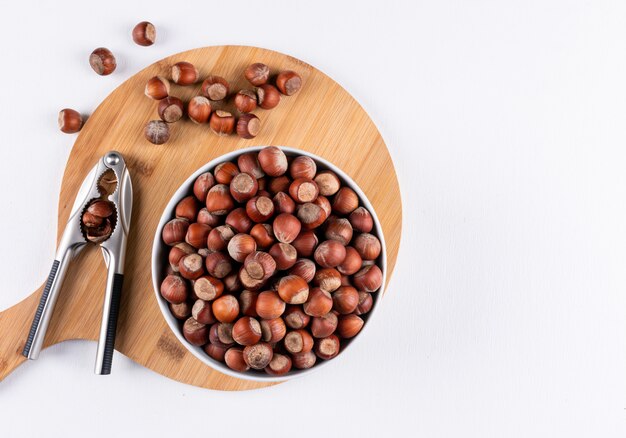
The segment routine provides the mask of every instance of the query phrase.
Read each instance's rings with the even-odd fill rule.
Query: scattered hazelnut
[[[228,225],[223,225],[215,228],[210,231],[207,240],[207,246],[209,250],[214,251],[221,251],[226,249],[229,242],[235,234],[233,228]]]
[[[243,267],[252,279],[264,281],[270,278],[276,272],[276,263],[270,254],[260,251],[256,251],[251,253],[245,258]]]
[[[285,95],[290,96],[298,92],[302,85],[302,80],[300,76],[296,72],[292,71],[281,71],[276,78],[276,85],[280,92]]]
[[[187,302],[183,302],[178,304],[169,304],[170,310],[176,319],[181,320],[186,320],[191,314],[191,308]]]
[[[326,268],[317,271],[314,277],[314,285],[318,286],[322,289],[328,292],[333,292],[338,289],[341,285],[341,275],[336,269],[330,268]]]
[[[274,86],[267,84],[262,84],[257,89],[257,98],[258,104],[261,108],[266,109],[273,109],[279,104],[280,100],[280,95],[278,91]]]
[[[218,76],[210,76],[204,80],[202,86],[202,91],[203,95],[213,101],[219,101],[224,99],[228,95],[229,91],[229,85],[227,81],[223,78]]]
[[[189,225],[186,235],[185,242],[197,249],[207,248],[207,238],[211,228],[207,225],[199,223],[193,223]]]
[[[255,196],[249,200],[246,204],[246,212],[249,218],[253,221],[257,223],[264,222],[268,220],[273,216],[274,212],[274,205],[271,199],[265,196]]]
[[[305,313],[304,313],[301,306],[294,305],[292,306],[288,306],[285,312],[284,317],[285,322],[287,326],[293,329],[301,329],[305,327],[309,324],[311,317]]]
[[[368,313],[371,309],[373,305],[373,299],[371,293],[361,291],[357,294],[359,294],[359,302],[355,311],[354,310],[354,314],[358,315],[362,315]]]
[[[215,323],[210,327],[209,334],[209,342],[213,345],[215,345],[226,349],[230,347],[235,343],[232,337],[232,324],[224,323]]]
[[[241,313],[246,316],[258,317],[256,310],[256,304],[258,296],[258,292],[247,290],[243,290],[240,294],[238,299]]]
[[[296,209],[295,203],[291,197],[284,192],[280,191],[273,196],[273,202],[275,210],[279,213],[284,213],[293,214]]]
[[[362,259],[358,252],[352,247],[348,246],[346,248],[346,256],[344,260],[341,264],[337,266],[337,270],[344,275],[352,275],[356,273],[362,266]]]
[[[299,178],[294,180],[291,184],[289,188],[289,193],[292,198],[297,202],[302,204],[312,202],[318,197],[319,191],[317,184],[313,180],[305,178]]]
[[[234,104],[238,111],[242,113],[249,113],[255,110],[257,106],[257,99],[256,94],[252,91],[243,89],[239,91],[235,96],[234,100]]]
[[[233,115],[229,112],[221,110],[217,110],[211,115],[209,123],[211,130],[216,134],[221,136],[225,136],[230,134],[234,131],[235,125],[235,119]]]
[[[301,231],[301,223],[295,216],[285,213],[280,213],[274,220],[272,225],[275,237],[279,242],[286,243],[292,243]]]
[[[137,44],[141,46],[149,46],[153,45],[156,39],[156,31],[155,26],[151,23],[146,21],[142,21],[136,25],[133,29],[132,34],[133,41]]]
[[[207,344],[203,347],[205,352],[209,356],[213,359],[219,362],[224,362],[225,358],[226,348],[221,347],[208,343],[210,344]]]
[[[247,67],[244,73],[245,78],[254,86],[259,86],[265,84],[268,80],[270,72],[269,67],[262,63],[254,63]]]
[[[156,76],[149,79],[145,87],[145,95],[155,100],[160,100],[168,97],[170,90],[170,84],[168,80],[160,76]]]
[[[188,104],[187,111],[189,117],[191,121],[197,124],[202,124],[207,123],[211,114],[212,108],[210,102],[206,97],[202,96],[195,96],[190,100]]]
[[[261,126],[260,120],[257,116],[253,114],[246,113],[241,115],[237,122],[236,129],[237,133],[240,137],[245,139],[249,139],[253,138],[257,136],[260,130]]]
[[[110,50],[106,48],[101,47],[94,50],[91,54],[89,60],[90,65],[93,70],[98,74],[103,76],[111,74],[116,68],[116,60],[114,56]]]
[[[191,85],[197,82],[199,77],[199,73],[196,67],[192,64],[188,62],[178,62],[173,65],[171,69],[171,78],[173,82],[179,85]]]
[[[286,175],[282,175],[277,177],[271,178],[268,183],[267,189],[271,194],[275,195],[280,192],[288,192],[291,183],[291,179]]]
[[[58,117],[58,122],[59,128],[62,132],[67,133],[75,133],[80,131],[83,125],[83,119],[80,113],[72,109],[67,108],[60,111]]]
[[[353,229],[348,219],[342,218],[335,218],[328,221],[325,232],[326,239],[338,241],[340,243],[345,246],[345,245],[349,244],[352,239],[353,233]]]
[[[296,214],[304,229],[307,230],[311,230],[316,228],[323,224],[327,217],[326,212],[320,207],[314,203],[309,202],[304,204],[298,205],[297,209]]]
[[[147,140],[156,145],[160,145],[165,143],[169,140],[170,136],[170,132],[169,128],[167,124],[161,120],[155,120],[148,122],[144,130],[144,135]]]

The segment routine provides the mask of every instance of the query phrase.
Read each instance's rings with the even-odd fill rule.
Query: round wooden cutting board
[[[195,49],[168,57],[137,73],[112,92],[93,113],[78,136],[69,158],[63,180],[59,201],[58,237],[62,234],[78,189],[84,177],[100,157],[110,150],[120,150],[127,162],[134,187],[134,202],[125,269],[125,279],[117,332],[116,349],[138,363],[177,381],[212,389],[227,390],[246,390],[268,386],[273,383],[250,382],[225,375],[203,364],[180,344],[167,325],[159,309],[151,284],[151,248],[155,231],[162,212],[173,193],[199,167],[226,152],[255,145],[289,146],[306,150],[325,158],[341,168],[355,180],[371,201],[382,224],[387,245],[389,281],[395,265],[401,235],[402,213],[399,187],[392,161],[381,135],[362,107],[339,85],[326,75],[300,60],[272,51],[253,47],[220,46]],[[207,125],[199,126],[187,120],[173,124],[170,142],[157,147],[144,140],[143,129],[148,120],[157,119],[156,104],[144,95],[144,85],[154,75],[169,77],[169,67],[177,61],[188,61],[197,66],[202,79],[212,73],[227,78],[235,90],[249,87],[242,74],[246,66],[254,62],[262,62],[272,67],[272,73],[286,69],[298,71],[304,80],[304,87],[296,96],[284,97],[276,109],[255,111],[262,121],[262,132],[253,140],[244,140],[235,136],[219,137],[211,133]],[[97,340],[100,325],[106,270],[100,251],[89,247],[76,258],[69,269],[47,333],[45,347],[70,339]],[[21,354],[33,316],[43,290],[43,286],[26,299],[0,314],[0,381],[25,360]],[[183,87],[172,85],[171,94],[187,101],[199,92],[200,85]],[[85,363],[85,372],[91,372],[92,366]],[[34,361],[28,366],[45,366]],[[44,352],[39,361],[47,360]]]

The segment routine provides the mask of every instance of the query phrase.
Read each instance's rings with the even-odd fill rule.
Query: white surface
[[[330,436],[380,436],[384,431],[428,437],[624,436],[626,415],[626,276],[626,204],[624,107],[626,100],[626,3],[618,1],[330,2],[186,2],[185,6],[157,0],[93,6],[83,2],[15,2],[3,5],[0,35],[2,102],[0,109],[3,160],[0,271],[3,280],[0,308],[6,308],[30,293],[44,280],[53,256],[59,184],[74,137],[57,132],[56,111],[67,106],[89,112],[131,73],[164,56],[193,47],[226,43],[257,45],[283,51],[311,63],[337,80],[361,102],[380,128],[392,151],[403,191],[405,218],[401,256],[386,299],[364,342],[357,343],[341,365],[274,388],[246,393],[220,393],[186,386],[161,377],[116,354],[111,377],[93,376],[94,343],[70,342],[49,349],[0,383],[0,436],[72,436],[169,435],[244,436],[317,436],[322,429]],[[119,71],[107,78],[97,77],[85,62],[92,48],[104,45],[118,54]],[[159,43],[149,49],[133,45],[128,34],[133,24],[146,18],[158,25]]]

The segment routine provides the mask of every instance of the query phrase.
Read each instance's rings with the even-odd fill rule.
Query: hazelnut
[[[331,205],[329,201],[325,196],[320,195],[313,201],[313,205],[314,204],[321,208],[325,213],[327,218],[331,217],[332,210]]]
[[[288,356],[278,353],[274,353],[272,359],[268,365],[265,369],[268,375],[275,376],[281,376],[287,374],[291,369],[292,365],[292,361]]]
[[[207,238],[211,229],[208,225],[197,223],[193,223],[189,225],[185,239],[186,243],[187,243],[197,249],[207,248]]]
[[[160,289],[161,294],[166,301],[173,304],[179,304],[183,302],[187,299],[187,285],[183,279],[176,275],[168,275],[161,284]]]
[[[316,356],[313,351],[309,351],[304,353],[300,353],[292,355],[292,360],[293,366],[299,369],[306,369],[310,368],[314,366],[316,362]]]
[[[185,219],[189,221],[194,221],[198,213],[199,207],[198,202],[194,196],[189,196],[184,198],[176,205],[175,212],[175,217]]]
[[[359,300],[358,292],[354,287],[348,286],[342,286],[334,292],[332,296],[333,300],[333,308],[341,314],[348,314],[353,312],[356,308],[358,304]]]
[[[171,78],[173,82],[179,85],[191,85],[197,82],[199,77],[199,73],[196,67],[192,64],[188,62],[178,62],[173,65],[171,69]]]
[[[310,330],[313,337],[318,338],[324,338],[329,336],[334,333],[338,325],[338,317],[334,312],[330,312],[325,315],[321,317],[312,318]]]
[[[328,292],[333,292],[338,289],[341,285],[341,275],[336,269],[330,268],[326,268],[317,271],[314,277],[314,285],[318,286],[322,289]]]
[[[337,270],[344,275],[352,275],[356,273],[362,266],[362,259],[356,250],[352,247],[348,246],[346,249],[346,256],[344,260],[341,264],[337,266]]]
[[[291,182],[290,178],[286,175],[280,175],[282,176],[275,177],[270,179],[267,187],[270,192],[274,195],[280,192],[284,192],[287,193],[289,189]]]
[[[236,298],[232,295],[223,295],[215,300],[212,304],[213,313],[216,319],[221,322],[228,323],[233,322],[237,317],[239,313],[239,304]]]
[[[221,184],[230,184],[235,176],[239,174],[240,170],[238,169],[237,165],[231,162],[222,162],[216,166],[214,172],[216,181]]]
[[[272,348],[269,344],[265,343],[258,343],[258,344],[246,346],[244,349],[243,354],[244,361],[253,369],[263,369],[268,366],[273,356],[273,352]]]
[[[215,299],[222,295],[224,290],[224,286],[223,282],[216,278],[211,276],[202,276],[195,280],[193,286],[194,291],[197,297],[202,300],[206,301],[210,301]]]
[[[244,360],[243,354],[243,350],[238,347],[232,347],[226,351],[224,358],[225,362],[227,366],[235,371],[242,372],[248,371],[249,367]]]
[[[239,271],[239,279],[243,287],[248,290],[255,291],[260,290],[265,284],[267,280],[261,279],[255,279],[251,277],[245,269],[242,266]]]
[[[105,76],[111,74],[116,68],[116,60],[114,56],[110,50],[106,48],[101,47],[94,50],[91,54],[89,58],[89,62],[92,69],[99,75]]]
[[[225,224],[230,226],[236,231],[240,233],[245,233],[249,232],[252,226],[252,222],[246,213],[245,209],[242,206],[233,210],[227,215],[225,220]]]
[[[314,341],[311,335],[308,331],[301,329],[288,332],[284,339],[284,345],[286,350],[290,353],[294,354],[306,352],[311,351],[314,345]]]
[[[266,109],[273,109],[279,104],[280,100],[280,95],[278,90],[273,86],[269,84],[262,84],[257,89],[257,98],[258,104],[261,108]]]
[[[317,197],[319,193],[319,190],[316,183],[313,180],[305,178],[299,178],[294,180],[291,184],[289,188],[289,193],[292,198],[297,202],[302,204],[304,203],[313,202]]]
[[[295,180],[301,178],[311,180],[316,176],[317,167],[315,161],[311,158],[307,156],[298,156],[293,160],[289,166],[289,170],[291,177]]]
[[[256,305],[258,297],[258,292],[247,290],[243,290],[239,296],[239,304],[241,313],[246,316],[258,317],[256,310]]]
[[[286,303],[281,299],[277,293],[273,291],[265,291],[258,294],[256,305],[256,311],[259,316],[264,319],[274,319],[280,317],[285,310]]]
[[[183,326],[183,334],[186,340],[193,345],[198,346],[204,345],[208,342],[209,334],[209,330],[207,326],[198,322],[193,317],[189,317],[185,322]]]
[[[360,331],[364,324],[364,321],[358,316],[354,314],[348,314],[350,315],[345,315],[339,318],[337,332],[341,337],[346,339],[351,338],[357,335]]]
[[[282,318],[278,317],[273,319],[267,320],[261,320],[260,323],[262,333],[262,337],[263,341],[273,344],[283,339],[286,333],[286,326]]]
[[[363,260],[374,260],[380,255],[381,251],[381,245],[379,239],[373,235],[368,233],[363,233],[358,235],[355,239],[353,245]]]
[[[169,304],[170,311],[176,319],[181,320],[186,320],[191,314],[191,308],[187,302],[183,302],[176,304]]]
[[[202,324],[208,325],[216,323],[217,321],[214,316],[212,311],[212,307],[210,303],[201,299],[195,301],[191,311],[193,318],[197,321]]]
[[[358,195],[351,188],[347,187],[341,187],[335,195],[333,199],[332,206],[333,211],[343,215],[347,215],[354,211],[358,206],[359,202]]]
[[[226,323],[215,323],[210,327],[209,334],[209,342],[214,345],[224,348],[228,348],[235,343],[232,337],[232,324]]]
[[[105,218],[111,216],[114,212],[114,207],[112,203],[108,201],[98,200],[91,203],[88,208],[87,212],[93,215],[101,218]]]
[[[165,143],[169,140],[170,136],[170,131],[167,123],[166,123],[161,120],[153,120],[148,122],[144,130],[144,135],[147,140],[152,143],[156,145],[160,145]]]
[[[276,262],[278,270],[285,270],[289,269],[295,265],[297,258],[297,253],[295,249],[292,245],[280,242],[273,244],[268,253],[273,257]]]
[[[60,111],[58,117],[58,125],[60,130],[65,133],[75,133],[80,131],[82,127],[83,123],[83,119],[80,113],[72,109],[67,108]]]
[[[228,95],[229,91],[229,85],[227,81],[223,78],[218,76],[210,76],[204,80],[202,86],[202,92],[204,96],[213,101],[219,101],[224,99]]]
[[[219,216],[213,214],[208,212],[207,208],[202,208],[198,213],[196,219],[197,222],[213,227],[217,226],[221,221]]]
[[[253,197],[258,190],[258,185],[257,180],[250,175],[246,173],[240,173],[234,176],[230,184],[230,192],[233,198],[238,202],[242,203],[247,201]]]
[[[103,221],[103,218],[92,214],[87,211],[83,214],[82,219],[82,223],[85,227],[90,228],[95,228],[100,227]]]
[[[314,229],[322,225],[327,218],[327,214],[322,208],[317,205],[313,203],[307,203],[298,205],[296,214],[304,229],[309,230]]]
[[[156,76],[149,79],[145,87],[145,95],[155,100],[160,100],[168,97],[170,90],[170,85],[169,81],[165,78],[160,76]]]
[[[183,277],[190,280],[195,280],[203,274],[203,261],[202,257],[198,254],[190,254],[184,256],[180,259],[178,267],[181,275]]]
[[[325,268],[332,268],[341,264],[344,260],[346,256],[346,251],[344,246],[339,242],[332,240],[327,240],[318,245],[314,253],[314,259],[319,265]]]
[[[299,74],[293,71],[281,71],[276,78],[276,85],[280,92],[285,95],[290,96],[298,92],[302,86],[302,80]]]
[[[231,293],[238,292],[242,289],[242,286],[239,281],[237,273],[232,273],[222,279],[223,284],[226,291]]]
[[[267,249],[273,245],[275,241],[271,225],[267,224],[255,224],[250,231],[250,235],[254,238],[257,244],[257,249]]]
[[[165,244],[172,246],[176,244],[184,241],[189,225],[188,221],[184,219],[180,219],[176,218],[171,220],[165,224],[162,233],[162,238]]]
[[[190,100],[188,104],[187,111],[189,117],[191,121],[197,124],[202,124],[207,123],[211,115],[212,109],[210,102],[206,97],[202,96],[195,96]]]
[[[373,305],[373,299],[371,294],[367,292],[361,291],[357,294],[359,294],[359,302],[356,309],[355,308],[354,314],[358,315],[362,315],[368,313],[371,309]]]
[[[237,133],[240,137],[245,139],[249,139],[253,138],[257,136],[260,130],[261,125],[260,120],[255,114],[245,113],[240,116],[237,122],[236,129]]]
[[[333,299],[330,294],[330,293],[318,287],[311,289],[309,296],[306,302],[303,306],[303,309],[305,313],[313,317],[320,317],[325,315],[332,310],[333,304]]]
[[[293,267],[289,271],[290,275],[296,275],[304,279],[307,283],[312,281],[314,277],[316,271],[316,267],[315,263],[311,260],[302,258],[297,260]]]
[[[223,225],[215,228],[210,231],[207,240],[207,246],[209,250],[214,251],[221,251],[226,249],[229,241],[234,237],[235,233],[232,227],[228,225]]]
[[[281,278],[278,282],[277,291],[282,300],[289,304],[302,304],[306,302],[309,295],[309,288],[307,282],[302,278],[296,275],[289,275]]]
[[[240,263],[250,254],[256,251],[256,242],[251,236],[246,234],[241,233],[235,235],[229,242],[227,248],[228,252],[232,259]]]
[[[217,184],[210,189],[206,198],[206,207],[208,212],[220,216],[225,215],[234,208],[234,201],[230,193],[229,187],[224,184]]]
[[[196,197],[200,202],[205,203],[207,194],[211,187],[215,186],[215,179],[210,172],[206,172],[202,174],[195,180],[193,188],[193,192]]]
[[[137,44],[141,46],[150,46],[155,43],[156,37],[156,31],[155,26],[151,23],[146,21],[142,21],[136,25],[133,29],[132,34],[133,41]]]
[[[307,326],[311,320],[310,316],[303,312],[302,307],[297,305],[287,306],[287,308],[284,315],[284,319],[287,326],[293,329],[301,329]]]
[[[254,63],[247,67],[244,73],[245,78],[254,86],[259,86],[265,84],[268,80],[270,72],[269,67],[262,63]]]
[[[271,199],[265,196],[255,196],[249,200],[246,204],[246,212],[248,217],[253,221],[259,223],[264,222],[268,220],[273,216],[274,212],[274,205]],[[231,192],[233,190],[231,185]]]
[[[295,203],[291,197],[284,192],[280,191],[273,196],[273,202],[275,210],[279,213],[284,213],[293,214],[296,209]]]
[[[253,345],[261,340],[261,326],[257,320],[248,316],[244,316],[235,323],[233,327],[232,334],[234,341],[241,345],[246,346]]]
[[[254,279],[264,281],[271,277],[276,272],[276,263],[270,254],[260,251],[255,251],[247,256],[244,261],[244,268],[249,276]]]
[[[325,235],[326,239],[338,241],[340,243],[345,246],[345,245],[349,244],[352,239],[353,233],[353,229],[348,219],[342,218],[335,218],[328,221],[325,231]]]
[[[350,212],[349,220],[354,230],[364,233],[369,233],[373,228],[373,219],[371,215],[368,210],[363,207],[359,207],[351,213]]]
[[[314,179],[318,186],[320,195],[327,196],[331,196],[338,192],[341,186],[340,180],[334,172],[330,171],[324,171],[317,174]]]
[[[97,228],[89,228],[85,229],[86,239],[94,243],[100,243],[108,239],[112,233],[113,229],[111,222],[109,218],[105,218],[102,224]]]
[[[257,179],[264,177],[265,175],[259,163],[257,154],[253,152],[248,152],[250,153],[245,153],[239,156],[237,160],[237,164],[241,172],[247,173],[251,175]]]
[[[221,279],[229,275],[232,271],[233,267],[231,259],[223,253],[219,252],[214,252],[207,255],[205,261],[205,266],[208,273],[212,276]]]
[[[211,130],[216,134],[221,136],[225,136],[233,133],[235,126],[235,119],[233,115],[229,112],[221,110],[217,110],[211,115],[209,123]]]
[[[284,243],[292,243],[301,231],[301,223],[295,216],[285,213],[280,213],[274,220],[272,225],[274,234],[278,241]]]
[[[291,243],[296,250],[299,257],[311,257],[318,243],[318,239],[314,232],[309,230],[310,231],[301,231],[301,232],[292,243]]]
[[[370,265],[364,267],[355,274],[354,273],[353,280],[354,286],[360,290],[368,292],[374,292],[378,290],[382,285],[382,272],[377,265]]]
[[[182,242],[171,247],[168,257],[168,260],[173,271],[178,273],[178,265],[181,258],[186,255],[196,252],[194,248],[190,245],[186,243]]]
[[[219,362],[224,362],[225,358],[226,348],[221,347],[208,343],[210,344],[207,344],[203,347],[205,352],[209,356],[213,359]]]
[[[255,110],[257,106],[257,100],[256,95],[253,91],[247,90],[240,90],[235,96],[234,100],[234,104],[238,111],[242,113],[249,113]]]
[[[338,337],[334,335],[329,336],[321,339],[316,340],[315,345],[315,353],[318,357],[322,359],[327,360],[334,358],[339,353],[340,349],[340,342]]]
[[[263,171],[268,175],[274,177],[282,175],[287,171],[288,165],[287,157],[282,150],[274,146],[270,146],[261,150],[258,155],[258,161]]]

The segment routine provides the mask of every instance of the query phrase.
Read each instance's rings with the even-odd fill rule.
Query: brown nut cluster
[[[260,108],[268,110],[274,108],[280,103],[281,95],[290,96],[298,92],[302,86],[302,79],[299,74],[293,71],[282,71],[272,78],[270,67],[262,63],[255,63],[246,68],[243,76],[254,87],[250,89],[232,90],[228,78],[212,74],[202,79],[198,70],[194,65],[186,61],[180,61],[171,66],[168,77],[162,76],[155,76],[149,79],[144,90],[146,96],[159,102],[158,115],[164,123],[172,124],[182,119],[185,111],[192,122],[202,125],[207,124],[211,131],[218,136],[225,136],[236,134],[243,139],[252,139],[261,132],[261,119],[252,112]],[[152,121],[145,127],[145,137],[149,142],[159,145],[169,141],[171,127]],[[315,175],[315,165],[308,159],[295,165],[292,174],[293,179],[303,178],[309,180],[300,191],[305,197],[310,190],[310,183],[317,184],[311,180]],[[133,38],[137,44],[146,45],[153,43],[156,34],[153,26],[146,21],[137,25],[133,31]],[[200,83],[198,94],[186,103],[170,94],[172,85],[188,86]],[[83,125],[81,120],[72,120],[73,124],[67,124],[67,132],[78,132],[74,125]],[[93,68],[102,70],[101,65],[104,61],[93,54],[97,66]],[[104,52],[97,52],[108,59],[112,58],[112,54]],[[253,171],[255,179],[262,177]],[[294,191],[298,192],[298,187],[294,187]]]
[[[347,342],[360,332],[375,301],[374,294],[382,287],[382,271],[377,263],[382,249],[374,230],[372,216],[363,206],[353,190],[343,185],[339,177],[329,170],[318,170],[318,163],[306,156],[288,157],[279,147],[268,147],[256,152],[246,152],[233,161],[222,163],[197,178],[190,193],[177,204],[173,218],[162,228],[162,241],[170,247],[160,291],[189,343],[201,347],[208,356],[239,372],[265,372],[272,376],[284,375],[295,369],[306,369],[338,355]],[[322,220],[309,220],[312,210]]]

